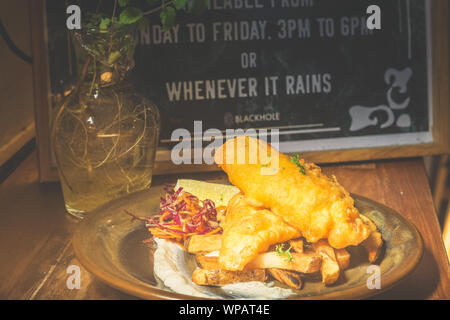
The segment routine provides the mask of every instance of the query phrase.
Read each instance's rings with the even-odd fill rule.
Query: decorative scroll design
[[[410,102],[410,97],[406,97],[401,101],[397,101],[393,95],[394,91],[403,94],[407,93],[407,85],[412,76],[412,69],[408,67],[402,70],[399,70],[392,68],[387,69],[384,76],[385,83],[390,86],[386,94],[387,104],[389,105],[383,105],[372,107],[358,106],[360,105],[353,106],[348,110],[351,117],[351,122],[350,131],[357,131],[370,126],[378,126],[382,129],[395,125],[402,128],[411,126],[411,119],[408,113],[401,113],[396,120],[396,118],[393,110],[402,110],[406,109]],[[375,112],[381,112],[386,112],[386,119],[382,124],[378,116],[373,116]]]

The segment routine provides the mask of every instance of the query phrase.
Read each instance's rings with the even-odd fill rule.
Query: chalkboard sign
[[[448,1],[403,0],[211,0],[209,9],[201,16],[179,13],[175,26],[167,32],[162,32],[159,19],[153,19],[153,24],[135,34],[137,44],[132,79],[138,91],[149,98],[159,107],[162,116],[161,149],[157,156],[158,162],[167,162],[161,172],[174,172],[170,165],[170,149],[178,140],[171,135],[176,129],[185,128],[192,133],[195,121],[201,121],[201,130],[214,128],[226,133],[226,129],[276,129],[282,152],[303,152],[313,160],[320,162],[342,161],[431,154],[448,150],[448,78],[441,76],[440,66],[448,68]],[[50,59],[61,60],[63,50],[55,44],[58,38],[56,28],[48,25]],[[379,9],[380,29],[367,28],[367,20],[372,15],[367,9],[374,4]],[[61,67],[53,66],[54,72],[50,69],[52,88],[58,83]],[[47,20],[55,20],[58,13],[47,6]]]
[[[279,128],[282,151],[306,151],[431,142],[431,111],[429,38],[429,9],[427,1],[363,1],[359,0],[261,1],[218,1],[211,1],[211,9],[201,17],[183,16],[177,25],[164,35],[158,24],[137,33],[136,72],[136,86],[158,105],[163,115],[162,143],[171,142],[171,132],[180,127],[193,130],[194,120],[202,120],[203,129],[214,128]],[[381,29],[369,30],[366,23],[368,6],[375,3],[380,7]]]

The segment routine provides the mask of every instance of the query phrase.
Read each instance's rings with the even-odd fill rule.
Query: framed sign
[[[309,160],[321,163],[416,156],[448,152],[450,145],[448,19],[448,1],[396,0],[363,1],[359,0],[259,1],[225,1],[215,0],[202,16],[178,15],[176,25],[166,32],[162,32],[159,21],[136,33],[135,65],[133,79],[135,87],[159,107],[162,117],[160,146],[157,155],[156,174],[216,169],[215,165],[197,164],[174,165],[170,152],[179,140],[177,130],[190,133],[192,149],[206,147],[208,140],[195,144],[195,137],[211,129],[224,134],[238,130],[267,130],[278,137],[280,150],[287,153],[301,152]],[[30,5],[43,14],[33,16],[33,49],[41,53],[35,66],[36,114],[41,165],[41,180],[52,178],[51,154],[48,142],[48,113],[55,98],[55,86],[63,75],[55,66],[71,54],[63,24],[59,26],[48,21],[64,21],[65,10],[55,11],[39,1],[30,1]],[[379,22],[373,20],[378,11]]]

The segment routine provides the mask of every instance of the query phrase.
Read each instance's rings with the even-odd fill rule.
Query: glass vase
[[[66,208],[69,213],[78,217],[84,217],[90,212],[105,203],[131,193],[150,188],[155,157],[159,137],[160,121],[159,111],[156,106],[140,95],[136,93],[128,78],[128,73],[134,65],[133,57],[135,42],[130,32],[123,28],[117,28],[107,31],[91,28],[86,30],[74,31],[72,36],[78,63],[78,81],[59,107],[55,109],[52,126],[52,144],[56,160]]]

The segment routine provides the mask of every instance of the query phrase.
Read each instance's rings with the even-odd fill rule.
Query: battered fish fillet
[[[358,210],[354,206],[354,201],[335,178],[331,179],[322,174],[319,167],[311,163],[306,163],[301,159],[295,160],[279,152],[263,141],[245,135],[229,140],[216,151],[215,161],[228,175],[230,182],[241,190],[253,205],[258,205],[271,211],[289,225],[296,229],[308,242],[314,243],[321,239],[328,239],[329,244],[336,249],[344,248],[350,245],[357,245],[366,239],[370,233],[368,226],[360,219]],[[231,246],[226,237],[222,241],[225,247]]]
[[[236,195],[229,201],[223,229],[222,242],[222,246],[219,253],[219,262],[221,269],[228,270],[243,270],[245,265],[255,258],[259,253],[266,252],[272,244],[286,241],[300,236],[300,232],[285,222],[277,215],[265,209],[253,207],[247,200],[242,193]]]

